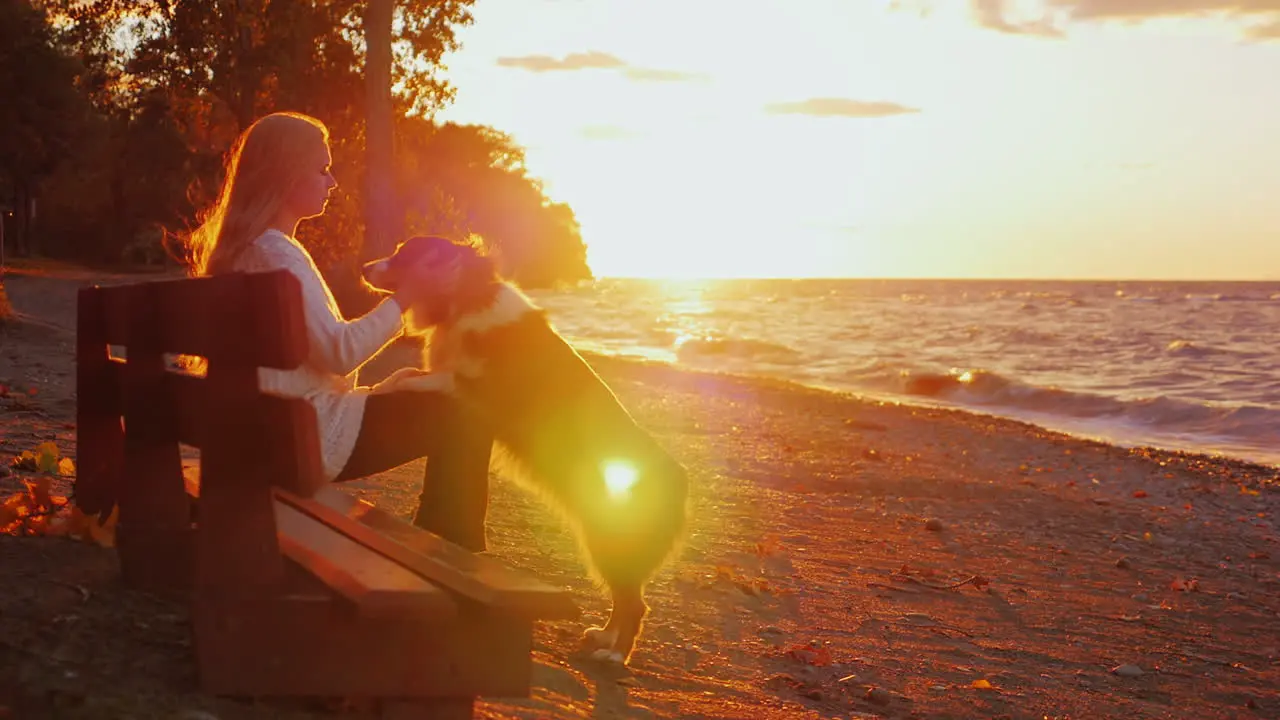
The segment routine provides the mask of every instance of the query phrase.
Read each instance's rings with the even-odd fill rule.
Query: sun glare
[[[602,471],[606,487],[611,498],[618,500],[624,500],[629,497],[631,490],[638,479],[638,471],[631,463],[624,461],[610,461],[603,466]]]

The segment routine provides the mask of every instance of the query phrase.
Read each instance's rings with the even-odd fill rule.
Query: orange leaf
[[[810,665],[819,666],[831,665],[832,659],[829,650],[825,647],[815,645],[811,643],[807,646],[795,646],[787,651],[787,656],[793,659]]]
[[[88,529],[90,538],[99,545],[103,547],[111,548],[115,546],[115,535],[118,512],[118,507],[112,509],[111,513],[105,522],[100,523],[96,517],[91,518]]]
[[[33,481],[26,481],[31,504],[33,508],[39,508],[50,509],[55,505],[51,493],[51,479],[48,477],[40,477]]]
[[[44,535],[51,537],[60,537],[69,535],[69,517],[65,514],[59,514],[49,518],[44,529]]]
[[[1139,499],[1148,497],[1148,493],[1143,490],[1137,490],[1132,493],[1132,498],[1139,498]]]
[[[26,525],[26,531],[31,535],[45,535],[50,518],[48,515],[41,515],[33,518]]]
[[[972,687],[976,689],[994,689],[993,685],[989,681],[985,679],[977,679],[979,680],[974,680],[971,684]]]
[[[9,502],[15,497],[21,498],[21,495],[16,495],[11,497],[3,503],[0,503],[0,533],[6,533],[10,532],[10,526],[14,525],[21,516],[19,512],[17,503]]]
[[[73,538],[82,539],[86,537],[88,533],[90,525],[90,518],[82,512],[78,506],[72,506],[66,520],[66,534]]]

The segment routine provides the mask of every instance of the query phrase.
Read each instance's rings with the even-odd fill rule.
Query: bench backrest
[[[123,564],[130,544],[164,543],[190,534],[192,514],[183,478],[180,443],[200,449],[201,485],[194,561],[196,590],[276,584],[282,567],[272,508],[272,485],[308,496],[323,484],[314,410],[306,401],[263,395],[258,388],[258,367],[290,369],[304,361],[307,352],[300,286],[287,270],[85,288],[78,296],[77,359],[77,459],[76,502],[85,512],[105,514],[118,507],[118,543]],[[203,374],[174,369],[165,356],[195,356],[206,360]],[[124,346],[123,359],[110,352],[113,346]]]

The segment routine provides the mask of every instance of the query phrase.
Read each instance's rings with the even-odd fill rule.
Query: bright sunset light
[[[618,500],[626,499],[630,494],[631,489],[638,480],[638,474],[634,466],[624,461],[614,461],[605,465],[602,470],[607,490],[611,498]]]
[[[1280,58],[1275,12],[1204,13],[1220,3],[1058,0],[999,4],[804,0],[782,3],[479,0],[474,25],[462,31],[463,49],[446,59],[458,98],[440,119],[494,124],[528,147],[529,172],[545,180],[551,197],[571,204],[581,221],[591,266],[600,276],[846,276],[1280,278],[1280,217],[1274,202],[1280,182],[1280,85],[1274,81]]]

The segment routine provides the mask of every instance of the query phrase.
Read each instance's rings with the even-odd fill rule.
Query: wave
[[[705,337],[700,338],[682,337],[675,340],[673,346],[677,360],[684,361],[695,361],[711,358],[718,359],[729,358],[737,360],[768,362],[797,362],[801,355],[795,350],[785,345],[747,338],[727,338]]]
[[[1265,296],[1261,295],[1256,295],[1221,293],[1186,293],[1183,299],[1190,301],[1223,303],[1244,302],[1267,302],[1280,300],[1280,294],[1273,294]]]
[[[903,395],[948,401],[963,406],[996,411],[1019,411],[1066,419],[1100,421],[1110,425],[1121,425],[1165,436],[1214,440],[1235,440],[1247,444],[1265,444],[1280,433],[1280,409],[1256,404],[1213,404],[1165,396],[1137,398],[1124,398],[1029,384],[988,371],[955,369],[947,373],[920,373],[902,372],[883,389]]]
[[[1163,438],[1141,442],[1187,449],[1221,448],[1251,456],[1280,457],[1273,438],[1280,435],[1280,353],[1269,339],[1280,320],[1280,282],[1260,283],[867,280],[866,281],[729,281],[681,286],[602,281],[595,291],[544,295],[558,326],[577,341],[607,354],[641,357],[698,370],[763,376],[894,401],[957,407],[1029,421],[1045,427],[1120,442],[1120,437]]]
[[[1196,344],[1191,341],[1178,339],[1171,342],[1166,346],[1165,350],[1168,354],[1176,356],[1192,358],[1201,358],[1219,354],[1227,351],[1213,347],[1207,347]]]

